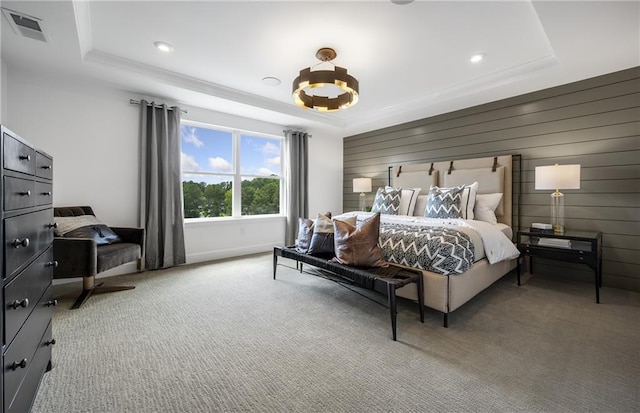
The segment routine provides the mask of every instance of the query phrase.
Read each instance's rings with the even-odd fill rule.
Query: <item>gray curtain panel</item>
[[[178,107],[169,108],[165,105],[156,105],[141,99],[141,133],[140,220],[146,234],[144,257],[145,269],[165,268],[186,263],[185,253],[181,169],[180,111]]]
[[[285,145],[287,156],[288,173],[287,174],[287,184],[285,189],[286,209],[286,221],[285,241],[286,245],[293,245],[296,240],[298,220],[301,217],[308,217],[308,135],[306,132],[285,130]]]

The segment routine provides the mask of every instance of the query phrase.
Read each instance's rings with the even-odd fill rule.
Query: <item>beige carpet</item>
[[[107,283],[136,285],[135,290],[91,297],[82,309],[70,311],[71,299],[61,301],[54,313],[54,369],[45,375],[32,412],[518,412],[639,412],[640,404],[640,294],[607,288],[601,289],[601,304],[595,304],[593,288],[589,283],[562,282],[536,275],[518,288],[513,275],[508,275],[450,316],[450,328],[443,328],[441,314],[428,309],[424,325],[419,322],[414,304],[403,300],[399,303],[398,342],[392,342],[387,308],[332,282],[280,266],[277,280],[272,280],[271,254],[265,254],[175,269],[114,277]],[[56,295],[61,295],[80,286],[56,286]],[[372,295],[384,303],[384,296]]]

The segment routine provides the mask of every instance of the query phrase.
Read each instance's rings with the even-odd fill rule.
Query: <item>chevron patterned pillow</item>
[[[431,218],[462,218],[463,216],[461,205],[462,196],[465,186],[463,185],[459,187],[443,188],[435,186],[431,186],[429,192],[424,216]]]
[[[394,215],[398,215],[401,197],[401,190],[390,188],[378,188],[372,208],[370,212],[379,212],[382,214]]]

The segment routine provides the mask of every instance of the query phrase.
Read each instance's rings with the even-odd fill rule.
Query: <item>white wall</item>
[[[6,119],[6,107],[7,109],[6,100],[6,96],[7,72],[5,63],[0,59],[0,123],[3,123],[3,120]]]
[[[10,129],[54,157],[54,206],[91,205],[101,221],[114,226],[138,226],[139,128],[139,106],[129,104],[129,99],[143,97],[104,86],[68,79],[41,78],[26,71],[5,67],[2,74],[6,76],[2,92],[7,95],[4,123]],[[184,225],[188,263],[229,257],[270,250],[273,246],[284,242],[284,217],[263,219],[249,218],[223,220],[216,222],[195,222]],[[310,144],[310,215],[327,210],[339,212],[342,207],[342,142],[340,137],[324,137],[314,135]],[[182,105],[189,112],[182,118],[221,125],[280,135],[284,127]],[[105,275],[135,271],[133,264],[109,272]]]

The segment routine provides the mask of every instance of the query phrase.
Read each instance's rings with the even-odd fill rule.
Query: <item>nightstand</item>
[[[533,273],[533,257],[537,257],[567,262],[586,264],[594,271],[596,302],[599,303],[599,289],[602,285],[602,232],[567,231],[563,234],[556,234],[544,232],[535,232],[527,230],[517,232],[517,247],[521,254],[517,261],[517,281],[520,286],[520,258],[530,256],[530,273]]]

